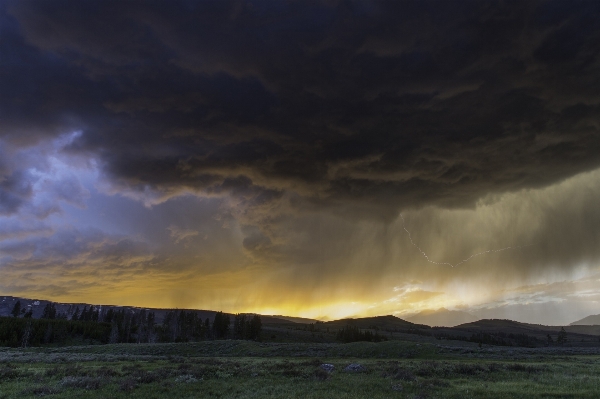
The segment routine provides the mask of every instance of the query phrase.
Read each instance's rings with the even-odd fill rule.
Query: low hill
[[[567,333],[583,335],[600,335],[600,325],[580,325],[558,326],[549,326],[537,324],[522,323],[510,320],[486,319],[471,323],[467,323],[455,327],[461,329],[476,329],[512,333],[539,334],[558,333],[563,327]]]
[[[430,326],[415,324],[392,315],[387,315],[385,316],[381,316],[361,318],[349,318],[331,321],[322,323],[323,325],[332,328],[342,328],[347,325],[351,325],[363,329],[377,329],[387,331],[400,331],[420,329],[430,329]]]
[[[309,319],[277,315],[273,316],[261,315],[263,330],[263,338],[275,342],[335,342],[335,333],[348,325],[364,330],[377,330],[391,333],[385,336],[406,339],[415,334],[429,339],[470,341],[493,345],[534,346],[554,345],[559,332],[563,327],[568,334],[567,346],[599,346],[600,325],[590,325],[548,326],[516,322],[511,320],[485,319],[464,323],[450,327],[439,326],[433,327],[415,321],[431,320],[432,315],[457,316],[466,312],[457,312],[441,309],[440,311],[425,313],[413,316],[409,321],[391,315],[360,318],[349,318],[325,322]],[[18,300],[21,304],[22,311],[20,319],[30,310],[34,319],[40,319],[48,303],[56,308],[56,318],[70,320],[78,308],[81,315],[82,309],[93,307],[98,315],[98,320],[106,320],[104,316],[110,314],[110,310],[135,314],[144,311],[154,313],[156,323],[161,324],[168,313],[174,310],[195,313],[202,321],[208,318],[212,324],[217,311],[190,309],[162,309],[107,305],[93,305],[81,303],[58,303],[49,301],[5,296],[0,296],[0,316],[9,316]],[[232,327],[234,314],[228,314],[231,319]],[[446,323],[431,323],[434,324],[451,324],[449,319]]]
[[[474,322],[466,323],[462,324],[455,327],[456,329],[479,330],[509,331],[511,332],[524,331],[539,330],[539,328],[545,326],[528,324],[505,319],[482,319]]]
[[[435,310],[426,310],[406,318],[406,320],[413,323],[434,326],[439,326],[452,327],[463,324],[477,321],[479,318],[467,312],[450,310],[443,308]]]
[[[574,322],[570,323],[570,326],[581,325],[596,325],[600,326],[600,315],[591,315],[584,318]]]
[[[116,312],[124,309],[133,313],[143,310],[154,313],[156,322],[161,323],[168,312],[174,309],[144,308],[128,306],[106,305],[95,305],[83,303],[62,303],[45,300],[32,299],[8,296],[0,296],[0,317],[6,317],[11,316],[11,313],[17,301],[20,302],[22,315],[31,309],[33,319],[41,318],[43,311],[47,304],[55,305],[57,315],[64,315],[67,320],[70,320],[78,308],[80,313],[85,308],[93,307],[97,309],[101,312],[106,312],[111,309]],[[302,320],[302,324],[309,324],[315,322],[315,320],[297,318],[281,316],[261,316],[262,322],[267,325],[288,326],[292,326],[298,323],[294,319]],[[194,312],[203,320],[207,319],[213,320],[217,312],[210,310],[186,309],[176,309],[188,312]]]
[[[294,323],[303,324],[310,324],[315,323],[319,320],[314,319],[298,317],[287,316],[281,315],[269,315],[267,316],[262,316],[264,317],[268,317],[283,320],[289,321]]]

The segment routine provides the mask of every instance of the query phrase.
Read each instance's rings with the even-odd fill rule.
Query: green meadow
[[[224,340],[175,344],[124,344],[22,349],[0,349],[0,399],[49,397],[54,398],[321,398],[600,398],[600,356],[566,348],[549,348],[530,349],[466,346],[451,346],[403,341],[340,343],[262,343],[247,341]],[[355,370],[346,370],[353,363]]]

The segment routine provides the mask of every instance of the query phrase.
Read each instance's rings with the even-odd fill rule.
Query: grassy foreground
[[[0,349],[0,399],[48,397],[53,398],[245,398],[534,398],[596,398],[600,396],[600,356],[560,351],[522,351],[515,349],[446,348],[437,345],[398,341],[375,343],[329,344],[265,344],[243,341],[213,341],[187,344],[129,344],[56,348],[14,349]],[[345,371],[349,364],[361,364],[361,371]],[[323,363],[333,364],[334,369],[331,373],[320,368]]]

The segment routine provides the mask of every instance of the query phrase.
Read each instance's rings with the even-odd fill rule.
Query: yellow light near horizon
[[[280,308],[271,307],[254,310],[254,312],[265,315],[281,315],[308,318],[325,321],[353,317],[358,317],[365,316],[368,305],[358,302],[340,302],[336,303],[317,305],[302,309],[294,306],[284,306]]]

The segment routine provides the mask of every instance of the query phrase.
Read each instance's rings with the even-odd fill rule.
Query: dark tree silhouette
[[[339,341],[347,343],[360,341],[379,342],[387,339],[386,337],[380,336],[377,332],[373,333],[367,330],[363,332],[357,327],[349,325],[338,331],[336,338]]]
[[[230,316],[222,312],[218,312],[215,314],[215,318],[213,322],[213,332],[216,338],[224,338],[228,335],[229,331],[230,321]]]
[[[80,311],[78,306],[77,306],[74,313],[73,314],[71,318],[72,321],[78,321],[80,316]]]
[[[46,319],[55,319],[57,311],[55,305],[52,303],[48,303],[45,307],[42,314],[41,318]]]
[[[562,345],[567,342],[567,334],[563,327],[561,327],[561,329],[558,334],[557,343],[561,344]]]
[[[246,315],[244,314],[236,314],[234,321],[234,327],[233,329],[234,337],[240,339],[245,339],[246,337]]]
[[[21,309],[21,305],[20,301],[17,301],[14,306],[11,312],[11,316],[12,314],[15,318],[19,316]]]
[[[260,340],[260,336],[262,331],[262,323],[261,319],[259,315],[255,314],[251,320],[249,322],[249,326],[248,339],[255,340]]]

